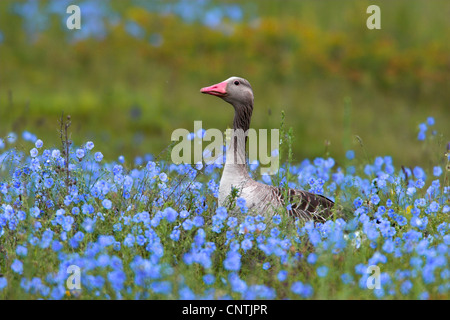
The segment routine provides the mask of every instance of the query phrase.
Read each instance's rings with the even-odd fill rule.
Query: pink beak
[[[227,82],[222,82],[211,86],[202,88],[200,91],[202,93],[209,94],[221,97],[225,96],[227,93],[226,89],[227,85]]]

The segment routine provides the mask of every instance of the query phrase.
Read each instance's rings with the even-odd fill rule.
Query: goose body
[[[250,83],[245,79],[238,77],[232,77],[222,82],[201,89],[202,93],[218,96],[233,106],[235,111],[233,126],[233,131],[219,187],[219,206],[226,206],[233,189],[236,189],[238,196],[245,199],[249,210],[263,214],[270,214],[283,207],[290,216],[297,217],[305,221],[309,220],[324,221],[332,214],[331,209],[334,205],[333,201],[323,196],[301,190],[291,189],[286,190],[258,182],[251,178],[247,170],[246,157],[246,133],[250,126],[250,122],[253,109],[254,97]]]

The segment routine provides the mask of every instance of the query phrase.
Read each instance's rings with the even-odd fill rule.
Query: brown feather
[[[284,207],[291,203],[291,209],[286,211],[293,217],[297,217],[303,220],[313,220],[319,222],[327,221],[332,215],[332,209],[334,205],[333,201],[321,195],[313,194],[309,192],[301,190],[289,189],[287,192],[288,198],[287,202],[283,194],[283,189],[279,188],[275,188],[275,193]]]

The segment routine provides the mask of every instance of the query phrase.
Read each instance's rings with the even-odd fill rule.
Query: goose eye
[[[235,80],[234,82],[234,86],[235,84],[236,86],[240,84],[241,83],[237,80]]]

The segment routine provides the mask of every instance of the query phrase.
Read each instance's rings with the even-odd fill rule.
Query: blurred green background
[[[128,160],[147,153],[157,154],[169,145],[172,131],[178,127],[193,131],[193,120],[203,120],[203,127],[224,129],[232,123],[233,109],[219,99],[199,94],[199,89],[236,75],[248,78],[256,95],[252,128],[278,128],[282,109],[286,114],[286,124],[293,127],[295,136],[294,155],[295,160],[325,156],[325,152],[342,162],[348,149],[354,149],[360,157],[362,153],[354,135],[361,137],[369,156],[392,155],[396,165],[426,165],[427,151],[417,139],[418,125],[430,115],[436,118],[437,139],[443,145],[450,140],[450,2],[446,0],[365,1],[361,0],[333,1],[138,1],[79,1],[0,1],[0,137],[28,130],[43,140],[46,147],[59,147],[58,120],[63,112],[72,116],[72,138],[77,145],[92,140],[108,160],[123,154]],[[381,7],[381,30],[368,30],[366,7],[375,3]],[[81,30],[68,30],[66,8],[71,3],[81,7]]]

